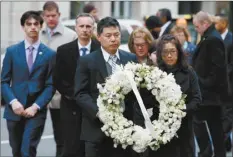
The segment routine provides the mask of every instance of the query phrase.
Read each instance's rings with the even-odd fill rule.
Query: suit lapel
[[[100,72],[104,80],[107,76],[108,78],[108,74],[105,61],[101,50],[100,50],[96,52],[95,53],[96,61],[95,59],[96,63],[95,65],[97,65]]]
[[[33,64],[33,66],[30,74],[32,74],[37,65],[39,65],[39,64],[44,56],[45,55],[44,48],[45,48],[43,44],[40,44],[38,50],[36,58]]]
[[[75,60],[79,58],[80,56],[80,54],[78,44],[78,39],[74,40],[71,44],[70,49],[72,54],[72,58]]]
[[[126,53],[125,53],[121,50],[119,50],[120,62],[120,64],[124,65],[128,63],[128,57]]]
[[[25,70],[26,68],[29,75],[29,69],[28,68],[26,56],[25,45],[24,41],[23,40],[20,44],[19,42],[19,48],[17,49],[20,61],[22,64]]]

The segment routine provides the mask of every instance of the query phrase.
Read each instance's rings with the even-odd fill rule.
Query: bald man
[[[201,40],[197,46],[196,52],[193,57],[193,67],[197,74],[198,75],[200,88],[202,95],[202,103],[199,111],[195,116],[194,129],[197,140],[200,150],[199,157],[212,157],[211,149],[207,149],[209,138],[205,133],[207,132],[207,125],[213,142],[214,150],[215,157],[226,157],[224,145],[224,136],[221,117],[222,117],[222,103],[221,97],[222,93],[227,94],[227,77],[225,59],[225,49],[223,41],[219,32],[217,32],[210,16],[208,13],[201,11],[195,15],[193,19],[193,23],[197,32],[201,35]]]

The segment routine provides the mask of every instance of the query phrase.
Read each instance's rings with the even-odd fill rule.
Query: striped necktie
[[[112,75],[116,70],[116,66],[117,56],[115,55],[110,55],[109,60],[109,64],[111,65],[112,69]]]

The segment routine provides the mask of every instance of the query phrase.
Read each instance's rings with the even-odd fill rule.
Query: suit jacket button
[[[73,112],[73,115],[76,115],[76,112]]]

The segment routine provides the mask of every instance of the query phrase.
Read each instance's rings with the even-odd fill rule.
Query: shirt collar
[[[81,48],[85,48],[84,47],[88,49],[89,52],[91,48],[91,39],[89,42],[86,46],[82,46],[79,41],[78,39],[78,43],[79,51]]]
[[[25,49],[27,49],[31,46],[33,46],[35,50],[38,50],[40,44],[40,40],[38,40],[34,43],[31,45],[26,39],[24,40],[25,44]]]
[[[53,29],[53,32],[56,33],[63,34],[64,33],[64,29],[62,24],[59,22],[57,26]],[[42,33],[49,33],[50,35],[51,29],[49,27],[48,28],[46,24],[42,29]]]
[[[109,61],[110,53],[109,53],[105,50],[104,49],[101,45],[101,50],[105,61],[108,62]],[[117,52],[115,54],[120,61],[119,51],[117,49]]]
[[[221,34],[222,39],[224,40],[225,39],[228,32],[228,29],[226,29],[224,33]]]
[[[171,23],[171,21],[167,21],[161,28],[160,35],[161,36],[165,30]]]

